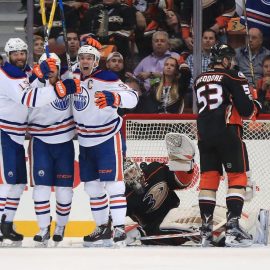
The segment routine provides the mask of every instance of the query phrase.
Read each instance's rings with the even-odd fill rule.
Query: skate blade
[[[106,239],[108,240],[100,240],[93,242],[88,242],[84,241],[83,244],[84,247],[112,247],[113,245],[113,243],[111,239]]]
[[[48,246],[48,244],[49,240],[45,240],[44,242],[36,242],[35,240],[35,247],[38,248],[47,248]]]
[[[1,246],[4,247],[21,247],[22,245],[22,241],[13,241],[9,239],[4,239]]]
[[[235,238],[231,238],[233,239],[226,239],[225,242],[225,246],[228,247],[248,247],[252,245],[253,243],[253,241],[252,240],[248,240],[240,242],[235,240]]]
[[[120,248],[128,246],[127,245],[125,240],[123,241],[114,242],[113,246],[116,248]]]

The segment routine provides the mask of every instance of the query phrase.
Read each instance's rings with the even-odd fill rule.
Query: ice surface
[[[119,270],[123,269],[128,270],[140,270],[144,269],[149,270],[171,269],[184,270],[245,270],[268,269],[270,262],[270,246],[255,246],[247,248],[211,248],[189,247],[142,247],[110,248],[82,248],[81,239],[72,239],[66,238],[61,247],[55,248],[33,248],[33,243],[32,239],[25,239],[23,243],[23,248],[0,248],[1,269],[36,270],[87,270]]]

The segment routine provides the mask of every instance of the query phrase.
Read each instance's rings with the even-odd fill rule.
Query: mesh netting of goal
[[[178,132],[186,135],[197,144],[196,115],[150,114],[146,115],[142,114],[131,114],[124,116],[123,131],[126,140],[127,150],[126,156],[140,162],[144,161],[148,163],[154,161],[167,162],[167,157],[166,146],[164,141],[165,135],[169,132]],[[261,208],[266,209],[270,209],[270,199],[269,195],[270,189],[270,144],[269,140],[270,136],[270,116],[266,115],[262,115],[256,122],[244,121],[244,140],[247,146],[252,178],[256,183],[256,194],[251,202],[245,202],[244,211],[251,212],[258,212]],[[181,207],[189,207],[198,203],[199,166],[199,154],[197,148],[195,158],[195,174],[191,185],[186,190],[177,191],[181,201]],[[226,173],[222,178],[217,196],[217,204],[225,206],[225,196],[227,189],[227,182]]]

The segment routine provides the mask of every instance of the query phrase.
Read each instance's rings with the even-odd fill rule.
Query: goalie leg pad
[[[191,140],[185,135],[178,133],[167,133],[165,137],[165,141],[167,149],[168,155],[169,160],[168,165],[171,171],[189,171],[193,169],[193,161],[195,154],[195,146]]]
[[[269,210],[264,209],[260,209],[259,215],[258,217],[258,221],[256,225],[256,233],[254,241],[254,243],[268,245],[269,229]]]

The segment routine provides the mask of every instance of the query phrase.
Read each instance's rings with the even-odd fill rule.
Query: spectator
[[[172,51],[176,52],[180,54],[183,51],[184,47],[184,43],[182,39],[181,28],[180,19],[180,15],[176,12],[172,10],[163,9],[161,13],[159,13],[161,21],[160,22],[159,29],[167,32],[169,36],[170,46],[171,51]]]
[[[257,28],[252,28],[250,29],[249,30],[249,42],[252,55],[252,62],[254,69],[255,83],[256,85],[257,80],[261,78],[262,76],[262,60],[263,60],[265,56],[270,54],[270,51],[266,49],[266,48],[262,46],[263,40],[263,35],[261,31]],[[249,57],[248,49],[245,47],[241,48],[236,49],[236,61],[239,68],[244,74],[247,78],[250,84],[251,82],[252,84],[252,78],[250,70]]]
[[[44,41],[43,37],[36,35],[34,35],[33,53],[33,64],[37,64],[39,60],[39,59],[44,52]]]
[[[190,76],[190,69],[181,69],[181,77],[180,75],[178,61],[174,57],[170,57],[165,60],[162,76],[160,81],[151,86],[149,92],[153,99],[156,104],[154,110],[150,113],[182,113],[184,108],[184,99],[185,91],[189,84]]]
[[[216,42],[216,33],[212,29],[208,29],[204,31],[203,30],[202,39],[202,72],[206,72],[210,63],[210,54],[211,48]],[[193,54],[191,54],[187,57],[186,61],[191,71],[191,75],[192,75],[190,83],[190,88],[194,87],[193,86],[193,79],[194,63]]]
[[[203,14],[202,13],[203,19],[203,30],[210,28],[218,33],[227,26],[227,24],[231,17],[234,16],[235,12],[236,5],[235,4],[235,0],[220,0],[214,1],[202,0]],[[189,0],[182,0],[182,8],[180,13],[181,19],[182,31],[182,35],[187,47],[191,50],[193,49],[193,39],[191,33],[191,26],[193,7],[193,1]]]
[[[124,60],[122,54],[121,54],[118,52],[113,52],[109,54],[106,60],[106,68],[111,71],[112,71],[117,74],[120,79],[124,82],[125,80]]]
[[[247,20],[249,29],[250,28],[259,28],[262,32],[264,36],[264,41],[263,45],[267,48],[270,49],[270,20],[269,22],[270,6],[269,1],[265,1],[259,0],[261,1],[246,0]],[[243,1],[237,0],[236,0],[236,4],[241,7],[238,12],[239,16],[241,16],[241,18],[240,22],[244,25],[245,23],[245,19],[243,13],[243,7],[242,9]]]
[[[258,100],[261,102],[262,106],[262,113],[266,113],[269,114],[270,112],[270,54],[263,59],[262,65],[263,71],[263,76],[262,78],[258,80],[257,84],[258,96]]]
[[[90,34],[94,35],[96,39],[98,39],[101,44],[104,45],[112,44],[116,46],[118,51],[125,57],[130,54],[129,49],[129,38],[133,32],[136,19],[135,9],[131,8],[126,5],[118,3],[118,0],[103,0],[102,4],[91,7],[85,14],[82,20],[80,30],[80,34]]]
[[[165,60],[169,57],[172,56],[178,59],[179,58],[179,54],[169,51],[169,37],[167,32],[163,31],[158,31],[153,34],[152,38],[152,42],[153,52],[142,60],[134,70],[134,75],[140,80],[144,83],[145,90],[149,91],[150,85],[150,79],[153,80],[157,77],[161,77],[161,75],[164,65]]]
[[[78,51],[80,47],[80,41],[79,36],[77,31],[73,29],[68,29],[67,32],[67,38],[69,54],[72,66],[77,64],[78,63],[77,54],[78,56]],[[67,65],[66,54],[64,51],[64,53],[60,55],[61,62],[62,68],[62,73],[66,68],[67,70]],[[59,42],[64,44],[63,37],[63,36],[59,36],[57,40],[59,44]]]

